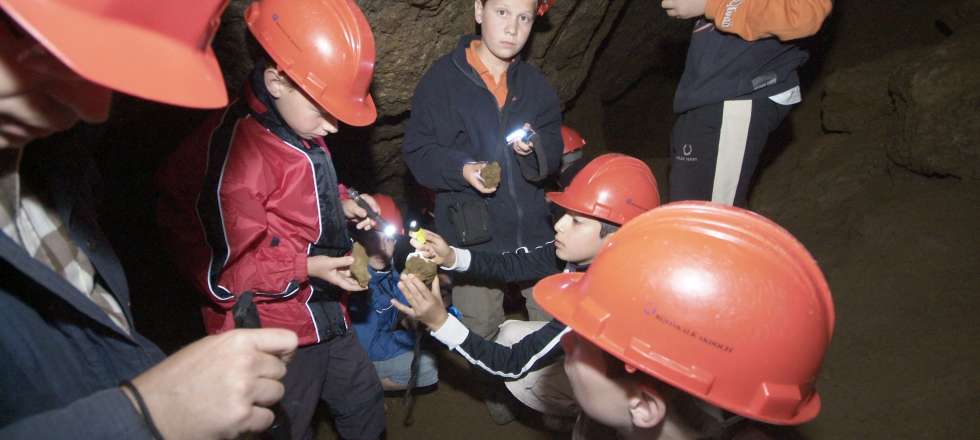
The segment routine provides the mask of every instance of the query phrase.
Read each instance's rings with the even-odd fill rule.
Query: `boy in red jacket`
[[[206,330],[212,334],[243,325],[292,329],[298,336],[300,346],[284,380],[283,406],[293,439],[311,436],[311,421],[318,401],[323,400],[332,411],[339,434],[347,439],[379,437],[384,429],[382,389],[371,362],[350,329],[344,303],[346,291],[363,291],[346,269],[353,261],[347,219],[361,219],[358,228],[372,227],[364,212],[339,183],[324,136],[338,131],[338,120],[357,127],[373,123],[377,113],[369,91],[375,54],[372,32],[360,8],[352,0],[264,0],[253,3],[245,13],[256,64],[238,101],[210,119],[184,143],[161,172],[163,199],[160,216],[179,266],[208,299],[203,309]],[[371,196],[362,196],[375,210],[379,209]]]

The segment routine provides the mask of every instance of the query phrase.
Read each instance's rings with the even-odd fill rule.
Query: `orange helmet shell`
[[[563,142],[563,154],[571,153],[583,149],[586,144],[585,139],[575,130],[562,124],[561,129],[561,134]]]
[[[679,202],[662,206],[632,220],[611,237],[585,274],[561,274],[545,278],[534,287],[534,295],[539,304],[580,335],[635,368],[713,404],[746,417],[777,424],[797,424],[813,419],[820,410],[820,397],[814,385],[833,332],[835,315],[831,294],[823,274],[807,250],[788,232],[762,216],[742,209],[705,202]]]
[[[380,210],[379,214],[386,222],[398,228],[398,234],[405,235],[404,225],[404,221],[400,210],[394,201],[390,196],[383,194],[373,194],[372,196],[379,206]]]
[[[557,0],[538,0],[538,8],[536,12],[538,16],[543,16],[549,10],[553,7]]]
[[[375,63],[375,43],[371,29],[363,13],[353,0],[259,0],[251,4],[246,11],[246,22],[250,30],[276,64],[321,108],[345,123],[354,126],[369,126],[377,117],[376,107],[369,91]]]
[[[221,15],[229,0],[171,0],[165,3],[147,0],[112,0],[90,1],[68,0],[0,0],[0,7],[53,55],[83,78],[108,88],[146,99],[176,105],[201,108],[223,107],[228,101],[222,74],[211,47],[211,42],[220,24]]]
[[[621,225],[641,214],[660,205],[659,193],[655,177],[649,167],[641,160],[623,154],[611,153],[596,157],[582,169],[563,192],[547,192],[548,199],[566,209]]]

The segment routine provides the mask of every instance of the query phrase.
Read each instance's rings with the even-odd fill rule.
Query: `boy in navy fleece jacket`
[[[520,55],[536,19],[552,5],[554,0],[474,0],[475,17],[482,34],[462,36],[455,50],[435,62],[419,82],[412,100],[412,113],[407,125],[403,149],[405,160],[417,182],[436,192],[435,208],[436,230],[453,246],[495,252],[526,252],[554,239],[543,187],[547,178],[559,171],[563,144],[560,135],[561,114],[559,97],[538,69],[524,62]],[[491,337],[504,320],[502,284],[479,283],[474,280],[456,280],[453,292],[453,302],[461,312],[466,325],[482,336]],[[492,161],[501,165],[501,182],[490,189],[482,181],[481,170]],[[524,289],[530,319],[550,319],[534,303],[529,289]],[[507,134],[523,127],[532,129],[535,134],[526,140],[506,141]]]

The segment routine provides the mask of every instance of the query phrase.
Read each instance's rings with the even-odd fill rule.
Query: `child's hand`
[[[369,230],[377,226],[374,221],[367,217],[368,214],[366,210],[360,207],[354,199],[346,199],[342,201],[341,206],[344,214],[347,219],[357,221],[356,228],[360,230]],[[371,195],[361,193],[360,197],[376,212],[380,212],[380,207]]]
[[[448,313],[442,299],[439,287],[439,276],[433,279],[431,289],[415,276],[403,274],[398,286],[409,303],[410,307],[403,304],[395,299],[391,299],[391,304],[405,315],[424,324],[434,331],[438,330],[447,321]]]
[[[526,156],[532,153],[534,147],[533,142],[528,142],[526,143],[521,139],[512,142],[512,147],[516,154],[522,156]],[[525,123],[522,127],[526,130],[532,130],[530,123]]]
[[[439,235],[431,231],[425,230],[425,242],[420,242],[415,238],[411,239],[411,244],[424,259],[446,267],[454,267],[456,258],[455,255],[455,250]]]
[[[360,285],[351,275],[349,268],[354,261],[353,256],[338,257],[314,256],[307,259],[308,276],[319,278],[347,291],[364,291],[368,289]]]
[[[686,19],[698,17],[704,15],[705,11],[706,0],[662,0],[662,7],[668,15],[675,18]]]
[[[483,168],[487,166],[486,162],[467,163],[463,167],[462,173],[465,180],[479,192],[485,194],[490,194],[496,191],[496,188],[487,188],[484,184],[483,178],[481,177],[480,172]]]

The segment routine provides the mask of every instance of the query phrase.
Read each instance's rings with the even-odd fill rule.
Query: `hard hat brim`
[[[584,214],[591,214],[583,205],[577,203],[564,192],[546,192],[546,199],[552,202],[567,210],[569,210]]]
[[[215,108],[227,105],[228,98],[220,68],[210,46],[197,50],[177,41],[123,22],[96,17],[82,11],[53,2],[39,2],[35,0],[0,0],[8,14],[51,53],[83,78],[108,88],[138,97],[173,105],[198,108]]]
[[[377,110],[372,96],[368,94],[363,101],[351,103],[343,106],[332,105],[324,100],[317,100],[317,103],[328,112],[339,120],[349,125],[356,127],[362,127],[371,125],[377,120]]]
[[[582,303],[587,298],[586,291],[588,287],[582,284],[586,274],[570,272],[557,274],[541,279],[533,288],[533,297],[540,306],[557,320],[568,326],[578,335],[626,363],[639,368],[644,372],[684,391],[683,386],[672,381],[666,376],[659,375],[656,371],[643,368],[641,362],[630,359],[622,353],[611,351],[607,343],[596,336],[602,333],[602,327],[607,321],[608,316],[596,316],[588,312],[597,312],[601,314],[601,310]],[[735,413],[755,420],[778,425],[798,425],[814,419],[820,413],[821,401],[819,393],[815,390],[812,397],[800,407],[798,412],[792,418],[774,418],[761,416],[747,408],[733,408],[715,401],[709,396],[696,396],[706,401],[724,408]]]

